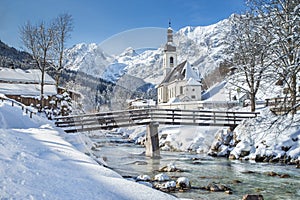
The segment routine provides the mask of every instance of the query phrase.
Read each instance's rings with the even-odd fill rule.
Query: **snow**
[[[201,83],[192,78],[189,78],[186,84],[186,85],[191,86],[201,86]]]
[[[129,199],[176,199],[174,197],[140,184],[123,179],[119,174],[98,164],[95,160],[75,148],[79,144],[88,139],[78,134],[66,135],[62,130],[58,129],[49,121],[35,114],[31,120],[19,107],[12,107],[4,101],[0,103],[0,171],[0,198],[3,199]]]
[[[32,69],[27,70],[17,69],[4,68],[0,67],[0,93],[8,95],[18,95],[34,97],[40,95],[40,90],[41,76],[41,72],[40,70]],[[44,79],[45,77],[44,84],[45,82],[44,89],[44,95],[49,96],[55,95],[57,93],[54,79],[53,79],[47,74],[45,74]]]
[[[159,129],[159,145],[161,148],[161,150],[168,151],[172,150],[177,151],[191,151],[201,153],[207,153],[214,139],[215,134],[219,129],[215,127],[209,127],[187,126],[174,126],[160,125],[158,131]],[[127,136],[131,140],[135,141],[135,143],[139,144],[143,144],[145,140],[146,128],[145,126],[140,126],[138,127],[122,128],[118,131],[123,132],[123,136]]]
[[[199,74],[198,76],[193,68],[192,70],[192,68],[189,62],[186,62],[185,66],[184,66],[183,70],[186,70],[185,74],[185,78],[183,79],[190,81],[190,80],[194,80],[195,82],[199,82],[200,80]]]
[[[27,69],[29,70],[16,69],[4,68],[0,67],[0,82],[2,81],[7,82],[26,83],[41,83],[41,71],[37,69]],[[44,83],[47,84],[55,84],[55,81],[47,74],[45,74],[44,79]]]
[[[234,155],[237,158],[239,158],[242,151],[250,151],[250,154],[243,159],[254,159],[258,156],[271,156],[274,158],[281,158],[285,156],[290,158],[295,161],[300,159],[300,124],[299,126],[300,115],[299,113],[293,116],[276,116],[269,111],[269,108],[262,109],[258,118],[253,119],[245,121],[235,129],[235,133],[238,141],[240,141],[236,146],[231,152],[230,154]]]
[[[18,95],[34,97],[36,96],[40,96],[40,84],[21,84],[13,83],[15,84],[9,83],[0,83],[0,93],[2,93],[8,95]],[[57,94],[56,86],[54,85],[44,85],[44,95],[47,96],[51,96]]]
[[[161,182],[167,181],[171,180],[170,179],[168,175],[164,173],[160,173],[160,174],[155,175],[154,180]]]

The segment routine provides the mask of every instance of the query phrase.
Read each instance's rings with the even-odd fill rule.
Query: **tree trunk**
[[[40,72],[42,73],[41,82],[41,87],[40,102],[40,106],[39,111],[41,112],[44,107],[44,77],[45,71],[43,70]]]
[[[251,112],[254,112],[256,110],[256,106],[255,103],[256,105],[255,96],[257,96],[253,93],[250,93],[250,97],[251,107]]]
[[[56,86],[56,89],[58,95],[59,90],[58,92],[59,82],[60,76],[60,72],[56,72],[55,79],[56,84],[55,82]]]
[[[291,92],[290,90],[291,96],[290,102],[291,110],[291,114],[293,114],[293,116],[296,112],[296,108],[295,108],[297,101],[297,76],[298,75],[294,74],[293,75],[291,78]]]

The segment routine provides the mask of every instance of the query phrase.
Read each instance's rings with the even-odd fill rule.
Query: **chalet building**
[[[164,78],[162,82],[157,86],[157,94],[158,96],[157,103],[162,105],[163,104],[170,103],[189,102],[190,106],[194,102],[201,101],[201,92],[202,86],[200,76],[200,74],[196,72],[187,60],[177,65],[177,58],[176,47],[173,43],[173,29],[169,26],[167,33],[167,42],[164,47],[163,60]]]
[[[39,104],[41,77],[41,71],[36,69],[24,70],[20,69],[0,68],[0,93],[3,94],[9,98],[14,99],[28,106],[32,104],[35,105]],[[53,79],[47,74],[45,74],[44,87],[44,94],[45,100],[44,105],[48,105],[51,100],[51,97],[57,94],[57,92],[54,79]]]

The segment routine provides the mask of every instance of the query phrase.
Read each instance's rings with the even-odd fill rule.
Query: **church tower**
[[[173,31],[171,27],[171,22],[169,22],[169,26],[167,30],[167,42],[165,45],[164,49],[163,62],[164,76],[165,76],[170,72],[172,68],[177,66],[177,57],[176,48],[174,44],[173,43]]]

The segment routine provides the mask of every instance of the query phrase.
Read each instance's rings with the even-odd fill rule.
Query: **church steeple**
[[[169,26],[167,30],[167,42],[165,45],[164,49],[163,66],[164,72],[166,77],[167,73],[168,74],[171,69],[177,65],[177,58],[176,47],[173,43],[173,30],[171,27],[171,21],[169,21]]]
[[[168,42],[172,43],[173,41],[173,31],[171,27],[171,22],[169,19],[169,25],[167,33],[167,42],[170,43]]]

